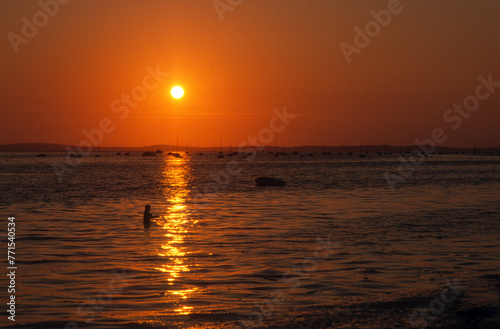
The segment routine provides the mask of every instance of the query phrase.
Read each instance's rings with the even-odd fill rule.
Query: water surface
[[[477,307],[485,312],[475,320],[487,326],[499,317],[500,238],[500,157],[449,155],[432,156],[393,192],[388,186],[383,174],[398,169],[399,159],[393,156],[360,158],[347,156],[279,157],[261,154],[253,160],[239,156],[217,160],[214,154],[186,155],[181,159],[165,156],[142,158],[138,153],[126,158],[107,154],[100,158],[87,157],[59,182],[52,167],[54,162],[65,163],[65,154],[54,153],[45,158],[35,158],[31,153],[4,153],[0,155],[2,223],[6,230],[6,216],[16,216],[17,234],[17,324],[39,328],[123,328],[142,327],[217,328],[255,327],[264,328],[361,328],[412,327],[408,317],[418,308],[427,308],[430,301],[440,296],[445,280],[458,280],[468,287],[461,297],[431,323],[437,327],[466,325]],[[257,188],[252,178],[263,175],[281,177],[289,183],[283,188]],[[153,213],[160,216],[146,229],[141,222],[145,203],[151,204]],[[232,168],[230,176],[227,172],[227,162],[232,159]],[[10,325],[3,316],[1,324]]]

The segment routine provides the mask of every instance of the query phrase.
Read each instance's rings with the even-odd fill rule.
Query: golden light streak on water
[[[169,286],[173,287],[175,281],[182,277],[183,273],[190,272],[190,265],[185,263],[186,256],[193,252],[185,246],[185,237],[189,232],[188,228],[194,222],[190,219],[188,209],[185,203],[186,197],[188,193],[187,185],[189,178],[189,157],[183,158],[166,157],[163,172],[165,186],[167,186],[167,190],[164,192],[170,205],[166,215],[159,219],[157,222],[165,232],[165,238],[164,242],[160,247],[161,252],[157,255],[165,259],[165,263],[156,269],[168,275]],[[199,289],[194,287],[189,289],[175,290],[167,290],[165,296],[180,306],[173,310],[180,315],[187,315],[195,311],[192,306],[184,305],[194,293],[195,294]]]

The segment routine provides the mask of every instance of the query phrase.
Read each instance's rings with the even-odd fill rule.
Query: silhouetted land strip
[[[0,152],[68,152],[67,145],[44,143],[18,143],[16,144],[8,144],[0,145]],[[348,153],[359,154],[360,151],[359,146],[329,146],[327,153],[324,146],[305,145],[307,146],[293,146],[278,149],[282,152],[295,152],[308,153],[327,154]],[[363,153],[392,153],[394,154],[407,153],[420,150],[417,145],[403,146],[381,145],[363,145]],[[136,147],[100,147],[100,152],[141,152],[155,150],[170,151],[176,148],[172,145],[160,144],[162,145],[155,145]],[[494,148],[459,148],[443,147],[437,146],[435,152],[450,154],[471,154],[476,153],[480,154],[493,153],[500,153],[500,147]],[[190,146],[189,150],[199,152],[208,152],[215,151],[213,147],[202,147]],[[262,151],[275,151],[275,146],[268,146]],[[224,153],[231,151],[231,146],[221,147]],[[78,148],[73,145],[68,146],[74,151]],[[244,149],[248,150],[252,147],[247,145]],[[97,146],[91,151],[96,152]]]

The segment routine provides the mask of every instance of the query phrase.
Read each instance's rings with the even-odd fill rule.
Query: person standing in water
[[[143,219],[144,227],[148,227],[150,226],[150,222],[151,218],[155,218],[160,216],[154,216],[150,211],[151,207],[148,203],[145,207],[145,209]]]

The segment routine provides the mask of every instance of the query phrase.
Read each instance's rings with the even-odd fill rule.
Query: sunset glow
[[[258,328],[262,329],[387,328],[500,328],[498,296],[500,265],[500,128],[500,0],[372,0],[368,1],[314,0],[212,0],[202,1],[148,0],[136,1],[0,0],[0,30],[3,42],[0,52],[0,198],[5,265],[2,280],[3,321],[13,328],[77,328],[85,323],[94,328]]]
[[[360,141],[367,145],[413,145],[415,140],[429,138],[434,128],[444,128],[448,138],[439,146],[460,147],[498,147],[500,111],[496,110],[500,103],[499,91],[486,89],[490,94],[473,113],[450,113],[445,117],[453,123],[444,122],[443,114],[475,93],[479,76],[500,82],[498,1],[459,1],[458,5],[429,1],[363,1],[355,3],[339,1],[290,2],[274,1],[246,2],[240,5],[211,5],[230,1],[203,2],[195,1],[184,2],[149,0],[144,5],[132,1],[70,2],[59,6],[57,13],[44,27],[30,21],[43,10],[38,1],[4,2],[0,27],[5,37],[2,49],[2,78],[0,82],[2,111],[0,144],[21,143],[40,143],[75,144],[78,134],[83,142],[98,146],[82,132],[97,129],[103,117],[111,120],[110,133],[104,133],[100,147],[159,145],[171,144],[179,131],[179,145],[211,147],[222,137],[225,146],[238,145],[267,128],[274,109],[286,107],[297,117],[276,136],[290,147],[305,145],[359,145]],[[458,130],[451,127],[459,120],[463,122]],[[131,12],[134,16],[134,24],[129,21]],[[33,36],[24,35],[33,29]]]

